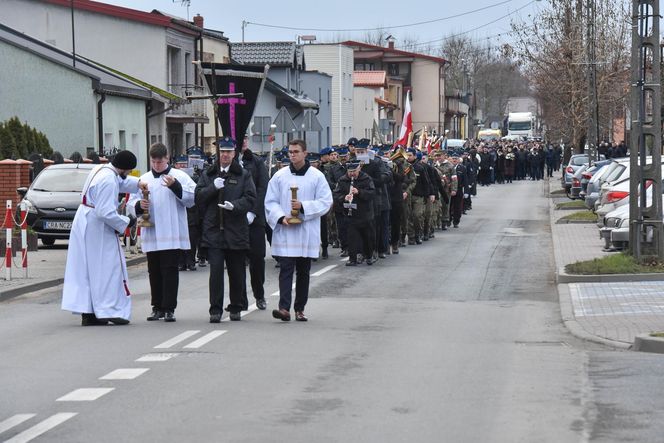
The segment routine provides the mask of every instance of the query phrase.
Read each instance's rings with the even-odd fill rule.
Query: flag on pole
[[[401,128],[399,136],[399,139],[395,142],[394,146],[400,145],[407,146],[408,142],[408,138],[409,134],[413,132],[412,121],[411,109],[410,98],[410,91],[408,91],[405,102],[405,110]]]

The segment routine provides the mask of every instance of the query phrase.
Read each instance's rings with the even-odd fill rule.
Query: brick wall
[[[6,200],[13,200],[12,206],[16,207],[20,198],[16,191],[17,187],[28,187],[30,184],[30,167],[32,163],[26,160],[11,160],[10,159],[0,161],[0,205],[4,210]]]

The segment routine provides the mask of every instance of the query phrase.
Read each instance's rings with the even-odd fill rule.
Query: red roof
[[[443,58],[422,54],[410,52],[392,48],[374,45],[366,43],[349,40],[340,43],[347,46],[353,46],[380,51],[392,54],[418,58],[424,59],[436,62],[441,64],[450,63]]]
[[[173,28],[186,32],[185,28],[173,24],[171,18],[157,13],[147,12],[90,0],[73,0],[73,4],[75,9],[88,11],[104,15],[120,18],[131,21],[141,22],[158,26]],[[40,0],[43,2],[70,8],[72,3],[72,0]]]
[[[370,86],[381,87],[386,86],[386,82],[387,78],[385,71],[354,71],[353,76],[353,82],[354,86]]]

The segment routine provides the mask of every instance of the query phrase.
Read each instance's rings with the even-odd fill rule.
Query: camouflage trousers
[[[426,197],[412,196],[410,204],[410,214],[408,226],[408,241],[415,240],[423,235],[423,231],[425,219],[425,213],[426,205],[425,201]]]
[[[330,211],[327,218],[328,238],[329,244],[333,244],[339,240],[339,237],[337,227],[337,223],[336,218],[334,212]]]
[[[411,209],[411,202],[412,198],[409,194],[406,199],[404,199],[400,218],[401,222],[401,227],[400,231],[401,235],[401,240],[404,241],[409,229],[409,224]]]

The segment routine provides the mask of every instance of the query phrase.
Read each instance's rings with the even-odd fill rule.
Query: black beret
[[[119,169],[127,170],[131,170],[135,168],[137,164],[137,158],[132,152],[127,150],[123,150],[114,155],[111,164],[115,167]]]

